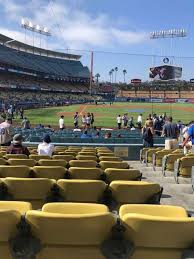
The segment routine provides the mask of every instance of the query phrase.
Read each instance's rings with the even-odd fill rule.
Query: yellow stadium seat
[[[103,196],[107,186],[106,185],[103,181],[95,180],[65,180],[61,179],[63,180],[58,180],[57,184],[60,186],[61,190],[61,194],[65,197],[65,201],[68,202],[80,202],[97,203]]]
[[[21,166],[13,165],[2,165],[4,166],[0,166],[0,177],[4,178],[9,177],[24,178],[28,178],[30,176],[30,172],[31,170],[28,166],[20,165]]]
[[[109,157],[107,156],[111,157],[115,157],[115,154],[111,152],[112,153],[108,152],[110,153],[104,152],[99,152],[97,153],[98,157],[103,156]]]
[[[0,165],[6,165],[7,163],[7,161],[5,159],[1,158],[0,159]]]
[[[107,206],[101,204],[87,203],[70,203],[68,202],[64,203],[60,203],[54,202],[56,203],[48,203],[44,205],[43,204],[42,211],[45,212],[53,213],[70,214],[88,214],[104,213],[109,212],[109,210]],[[1,202],[0,205],[1,207]]]
[[[17,201],[0,201],[0,211],[3,210],[10,210],[19,212],[21,214],[25,214],[27,211],[32,210],[32,206],[31,203],[27,202]]]
[[[70,178],[73,179],[85,179],[96,180],[100,180],[101,178],[101,176],[103,172],[100,168],[95,168],[97,167],[92,168],[76,167],[70,167],[69,170]]]
[[[30,224],[32,231],[33,236],[40,240],[41,244],[41,251],[38,253],[37,258],[42,259],[79,259],[92,259],[90,258],[98,259],[102,259],[106,258],[102,255],[101,248],[102,243],[111,235],[111,231],[116,222],[116,220],[113,215],[109,212],[98,212],[94,213],[92,208],[91,214],[89,208],[87,213],[79,213],[79,209],[74,209],[75,213],[71,214],[65,212],[61,213],[53,213],[41,211],[31,211],[27,212],[26,217],[27,222]]]
[[[4,179],[3,183],[7,189],[9,195],[13,196],[13,199],[19,201],[26,201],[31,203],[33,208],[34,209],[38,209],[42,208],[43,204],[46,203],[46,199],[47,199],[51,191],[51,189],[56,182],[55,180],[38,178],[13,178],[9,177]]]
[[[69,150],[65,151],[66,156],[67,155],[71,155],[75,157],[78,153],[79,152],[71,151],[67,151]]]
[[[140,150],[140,162],[145,162],[146,152],[146,151],[150,149],[151,148],[144,148]]]
[[[64,167],[60,166],[36,166],[32,168],[33,172],[34,172],[36,177],[39,178],[45,178],[59,180],[57,179],[62,179],[64,178],[67,171]]]
[[[158,151],[153,154],[153,168],[155,171],[155,167],[161,167],[162,165],[162,160],[164,156],[172,153],[172,150],[168,150],[164,149],[159,151]]]
[[[130,213],[140,214],[144,215],[157,216],[166,217],[168,218],[175,217],[179,218],[188,217],[188,213],[187,212],[183,207],[168,205],[161,205],[143,204],[125,204],[120,207],[119,214],[122,217],[127,214]]]
[[[117,208],[124,204],[128,204],[159,203],[160,201],[161,194],[162,190],[159,184],[155,183],[140,181],[114,181],[110,183],[109,188],[111,190],[113,198],[116,202],[117,204]]]
[[[96,153],[94,152],[79,152],[78,155],[81,156],[96,156]]]
[[[3,259],[11,259],[13,258],[10,250],[10,240],[16,236],[17,230],[17,225],[20,223],[21,219],[21,213],[14,208],[14,210],[12,209],[0,209],[0,223],[1,227],[0,236],[0,257]]]
[[[173,154],[169,154],[164,156],[162,162],[162,172],[164,176],[166,175],[166,171],[172,171],[173,173],[174,169],[174,164],[176,160],[182,157],[184,157],[184,154],[182,153],[175,153]]]
[[[10,159],[7,161],[9,165],[25,165],[31,167],[35,166],[37,163],[37,161],[33,159]]]
[[[152,148],[148,149],[145,153],[145,161],[147,166],[149,164],[147,163],[152,163],[153,161],[153,154],[154,154],[158,151],[160,151],[164,149],[160,147],[157,148]]]
[[[76,158],[78,160],[91,160],[96,161],[99,159],[95,156],[83,155],[77,155]]]
[[[186,257],[182,257],[183,250],[190,248],[191,244],[193,244],[194,228],[194,218],[190,218],[184,215],[184,211],[177,207],[172,208],[170,214],[168,207],[166,211],[167,213],[165,216],[165,210],[161,209],[157,206],[155,209],[147,210],[145,215],[144,212],[145,208],[142,209],[142,211],[136,207],[137,212],[133,209],[127,213],[120,213],[121,219],[121,223],[125,228],[126,230],[124,235],[125,239],[130,240],[133,244],[135,249],[133,255],[129,258],[136,259],[142,258],[149,259],[165,259],[163,258],[169,259],[192,258],[193,252],[190,257],[188,253]],[[177,209],[177,217],[175,210]]]
[[[70,168],[71,167],[95,167],[97,166],[97,162],[96,161],[88,160],[73,160],[69,161]]]
[[[183,157],[177,160],[177,176],[187,177],[191,178],[192,167],[194,166],[194,156],[186,156],[184,157]],[[174,173],[176,173],[175,171]]]
[[[53,154],[52,159],[57,160],[57,159],[62,160],[64,160],[68,162],[71,160],[75,159],[75,156],[71,155],[54,155]]]
[[[67,165],[67,161],[59,159],[42,159],[38,161],[38,164],[42,166],[59,166],[66,167]]]
[[[127,169],[129,168],[129,164],[126,162],[110,161],[101,161],[99,164],[102,169],[104,170],[108,168],[112,168],[123,169]]]
[[[125,180],[129,181],[136,180],[141,180],[142,175],[139,170],[133,169],[123,169],[107,168],[104,172],[106,176],[106,181],[109,183],[116,180]]]
[[[101,161],[121,161],[123,160],[119,157],[111,156],[100,156],[99,159]]]
[[[36,155],[32,154],[28,157],[31,159],[35,159],[34,160],[38,161],[42,159],[51,159],[49,156],[45,155]]]
[[[27,159],[28,158],[27,155],[23,154],[6,154],[4,157],[8,160],[9,159],[13,159],[11,158],[16,159]]]

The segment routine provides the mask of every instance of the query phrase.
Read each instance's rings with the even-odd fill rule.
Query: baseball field
[[[30,121],[34,125],[38,124],[58,126],[58,120],[61,115],[64,115],[65,125],[69,127],[73,125],[73,116],[75,112],[79,112],[80,116],[80,125],[81,123],[81,116],[87,112],[94,113],[95,121],[94,125],[101,127],[116,127],[116,118],[120,113],[121,117],[124,113],[128,113],[128,117],[134,116],[134,122],[136,122],[138,114],[142,113],[144,121],[149,113],[155,113],[161,116],[165,111],[167,115],[171,115],[175,121],[181,120],[182,122],[187,123],[192,120],[194,120],[194,104],[184,103],[175,103],[171,104],[159,103],[125,103],[114,103],[112,106],[108,103],[102,103],[97,105],[93,104],[73,105],[61,107],[44,108],[40,109],[26,110],[25,115]]]

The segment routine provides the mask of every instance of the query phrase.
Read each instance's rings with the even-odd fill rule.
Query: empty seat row
[[[99,203],[107,204],[111,210],[119,208],[120,205],[134,203],[159,203],[162,191],[160,184],[136,181],[112,181],[109,186],[105,182],[98,180],[89,180],[63,179],[56,181],[51,179],[39,178],[9,178],[1,179],[0,186],[0,200],[10,200],[27,201],[32,203],[33,208],[40,209],[43,204],[47,202],[54,202],[58,201],[63,202],[76,202]]]
[[[14,158],[7,160],[7,161],[1,158],[0,159],[0,165],[24,165],[32,167],[36,165],[48,166],[52,166],[75,167],[99,167],[103,169],[104,170],[107,168],[114,168],[127,169],[129,168],[129,164],[127,162],[113,161],[100,161],[98,164],[96,161],[92,160],[70,160],[68,163],[66,160],[58,159],[42,159],[37,162],[36,160],[30,159],[12,159]]]
[[[24,166],[14,166],[2,165],[0,168],[0,178],[10,177],[23,178],[43,178],[54,179],[56,180],[65,178],[68,179],[84,179],[99,180],[103,180],[109,183],[110,182],[116,180],[141,180],[142,175],[139,170],[131,169],[123,169],[109,168],[104,171],[102,169],[95,167],[83,168],[85,167],[70,167],[69,170],[61,166],[36,166],[32,167]]]
[[[20,217],[23,213],[12,205],[10,209],[8,204],[5,210],[0,201],[0,222],[1,226],[0,233],[0,250],[1,258],[5,259],[18,258],[30,258],[47,259],[51,259],[55,258],[60,259],[106,259],[113,258],[118,259],[125,258],[138,259],[142,258],[147,259],[155,258],[160,259],[170,259],[193,258],[193,250],[192,245],[194,241],[194,218],[189,218],[184,208],[175,206],[159,205],[122,205],[119,211],[119,220],[110,212],[106,206],[97,204],[61,203],[45,204],[41,211],[27,210],[25,217]]]

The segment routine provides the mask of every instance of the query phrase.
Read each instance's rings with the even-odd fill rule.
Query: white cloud
[[[137,32],[120,29],[115,20],[114,21],[106,14],[98,14],[94,16],[84,11],[79,8],[75,8],[75,3],[71,4],[68,0],[64,3],[51,1],[49,5],[47,1],[39,0],[33,0],[29,3],[21,4],[17,4],[12,0],[0,0],[0,5],[3,9],[6,17],[10,18],[15,21],[20,22],[21,17],[26,17],[26,12],[33,21],[41,25],[46,25],[51,29],[56,43],[53,45],[59,48],[63,45],[64,47],[73,48],[88,48],[99,47],[103,48],[118,45],[138,44],[146,40],[146,33],[141,31]],[[22,32],[11,30],[1,28],[0,32],[10,36],[15,37],[19,40],[24,41],[24,36]]]

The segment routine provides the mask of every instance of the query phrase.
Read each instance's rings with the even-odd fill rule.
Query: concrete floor
[[[141,164],[140,162],[136,161],[130,161],[129,163],[133,168],[138,169],[140,170],[143,176],[142,181],[146,181],[159,183],[163,188],[163,194],[161,200],[161,204],[174,205],[182,206],[183,207],[188,211],[193,214],[194,214],[194,194],[191,183],[191,179],[189,178],[185,178],[179,177],[179,184],[176,183],[172,172],[167,172],[165,178],[162,174],[162,170],[160,167],[156,168],[156,171],[154,171],[151,165],[147,167],[146,164]]]

